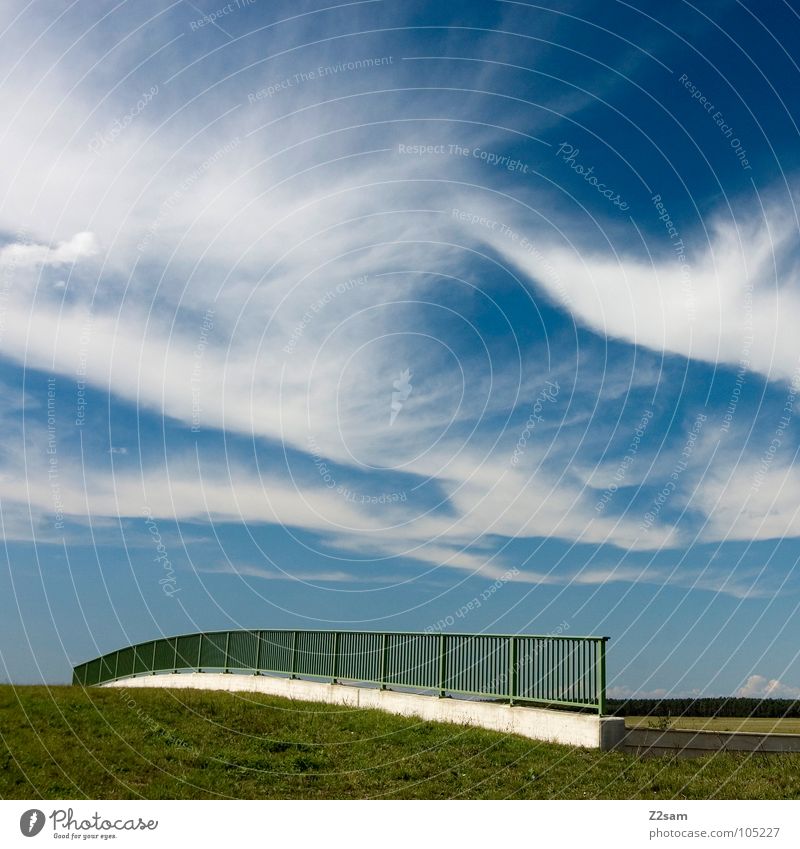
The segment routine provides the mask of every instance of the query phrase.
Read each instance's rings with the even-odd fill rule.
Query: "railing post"
[[[199,636],[198,646],[197,661],[197,671],[198,673],[202,672],[201,664],[202,656],[203,635],[202,632]]]
[[[262,642],[261,635],[261,631],[254,631],[257,641],[256,664],[255,671],[254,671],[256,675],[260,675]]]
[[[603,637],[598,640],[599,662],[598,685],[598,712],[600,716],[606,714],[606,642],[609,637]]]
[[[151,674],[155,675],[156,657],[156,653],[157,649],[158,641],[154,640],[153,645],[152,660],[150,670],[151,668]]]
[[[509,649],[509,697],[510,705],[514,705],[514,699],[517,694],[518,688],[518,653],[517,638],[511,635]]]
[[[224,654],[224,666],[223,671],[225,674],[229,673],[229,653],[230,637],[231,633],[229,630],[226,634],[226,638]]]
[[[177,673],[178,665],[178,637],[175,637],[174,640],[173,665],[172,669],[172,673],[175,674]]]
[[[296,663],[297,647],[298,635],[296,630],[293,631],[292,650],[291,660],[290,675],[292,679],[296,678]]]
[[[444,633],[440,633],[439,638],[439,671],[438,675],[439,691],[439,697],[442,698],[445,696],[446,660],[446,655],[445,650],[446,646]]]
[[[332,681],[333,685],[337,683],[338,671],[338,660],[340,636],[340,632],[336,631],[334,634],[333,638]]]
[[[388,635],[385,631],[382,635],[381,647],[380,670],[380,690],[386,690],[386,671],[388,647]]]
[[[114,678],[115,681],[118,677],[119,655],[119,650],[117,650],[115,654]]]

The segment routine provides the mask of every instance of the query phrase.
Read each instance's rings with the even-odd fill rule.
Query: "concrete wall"
[[[725,751],[757,753],[771,753],[800,752],[800,735],[741,732],[693,731],[635,728],[627,730],[620,744],[621,750],[644,756],[675,755],[682,757],[696,757]]]
[[[102,686],[130,688],[181,688],[265,693],[297,700],[314,701],[363,708],[373,708],[405,716],[414,716],[422,719],[470,725],[541,740],[582,747],[609,749],[619,745],[625,733],[624,719],[569,712],[450,698],[311,681],[258,675],[203,673],[148,675],[111,682]]]

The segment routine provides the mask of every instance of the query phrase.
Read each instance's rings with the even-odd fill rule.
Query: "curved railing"
[[[114,651],[74,667],[73,684],[89,686],[144,674],[215,671],[229,673],[276,674],[341,681],[435,692],[439,695],[454,694],[587,709],[605,713],[605,637],[574,637],[543,635],[510,635],[284,630],[239,630],[196,634],[159,639]]]

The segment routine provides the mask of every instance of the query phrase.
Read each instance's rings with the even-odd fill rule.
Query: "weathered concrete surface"
[[[255,675],[210,673],[147,675],[111,682],[102,686],[128,688],[180,688],[264,693],[299,700],[315,701],[361,708],[373,708],[405,716],[414,716],[427,720],[457,723],[525,736],[533,739],[589,748],[611,749],[619,745],[625,732],[624,719],[571,712],[516,706],[454,698],[438,698],[434,696],[304,680]]]
[[[620,750],[644,756],[675,755],[682,757],[697,757],[724,751],[758,753],[775,753],[800,752],[800,735],[765,733],[671,730],[636,728],[627,730],[619,746]]]

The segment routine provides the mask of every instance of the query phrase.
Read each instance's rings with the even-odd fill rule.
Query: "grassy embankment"
[[[482,730],[420,721],[372,711],[296,702],[270,696],[205,692],[27,687],[1,686],[0,691],[0,798],[7,798],[549,798],[800,798],[800,755],[770,756],[719,755],[695,760],[660,759],[640,760],[631,755],[575,749]]]

